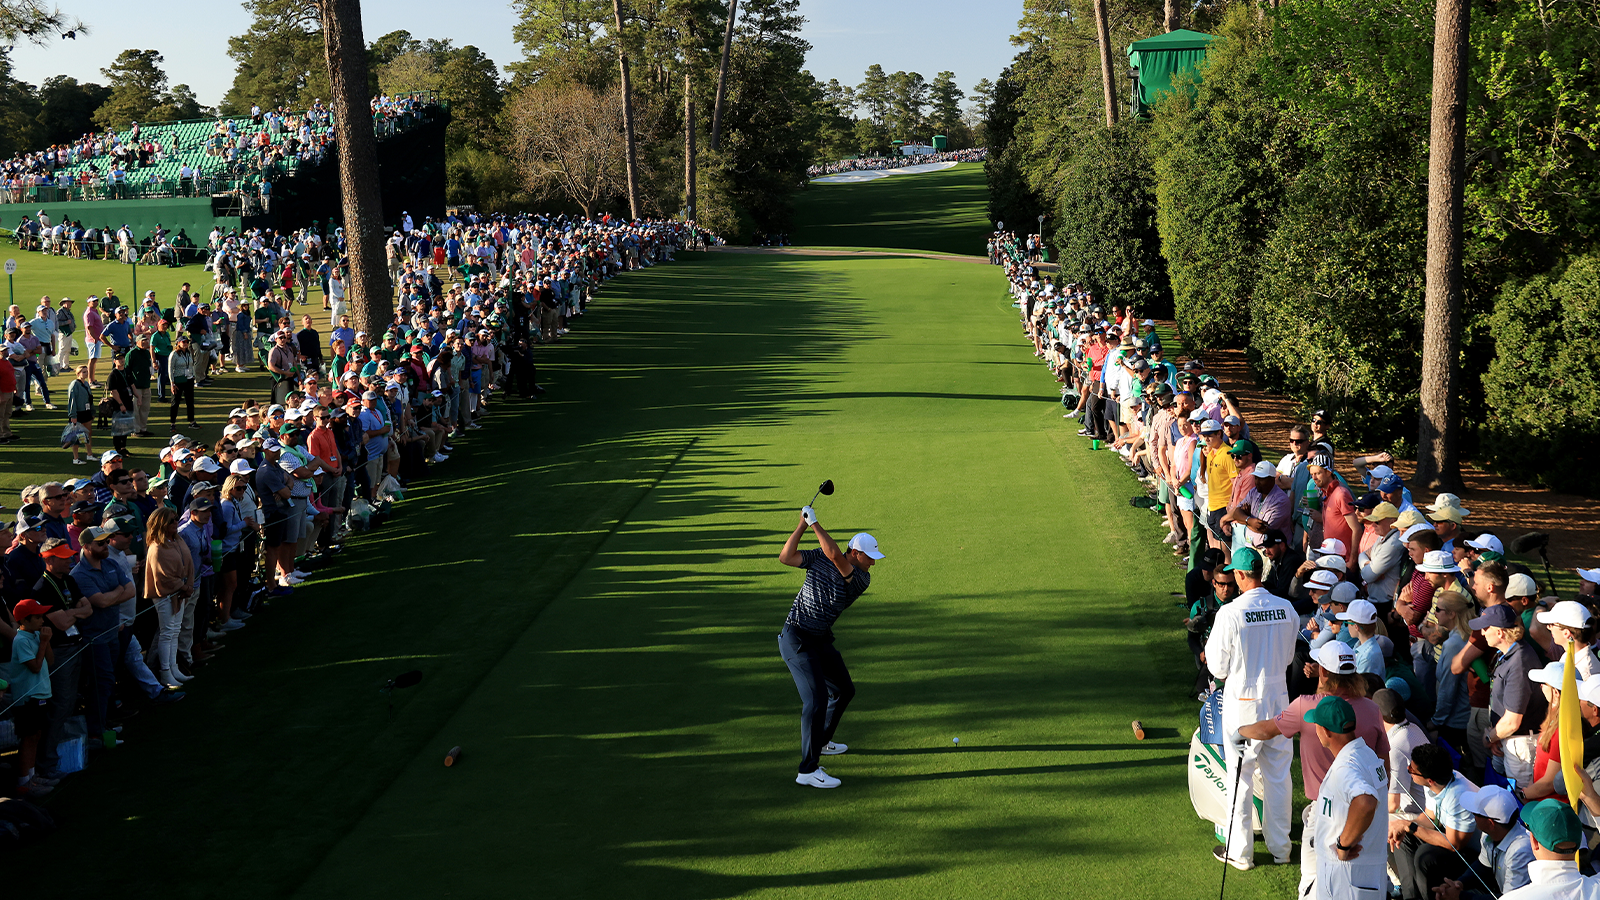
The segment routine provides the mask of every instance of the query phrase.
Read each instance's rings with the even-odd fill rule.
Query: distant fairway
[[[797,199],[792,240],[798,246],[914,249],[945,253],[982,256],[992,224],[987,219],[987,187],[982,163],[962,163],[952,168],[931,173],[890,177],[857,184],[809,184]]]

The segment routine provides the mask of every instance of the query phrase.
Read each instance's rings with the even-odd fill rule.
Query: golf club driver
[[[818,495],[826,495],[831,496],[834,492],[834,484],[830,479],[822,482],[810,502],[805,505],[809,506],[814,504]]]

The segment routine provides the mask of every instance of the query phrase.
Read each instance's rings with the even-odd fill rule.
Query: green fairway
[[[1063,417],[1050,379],[1022,342],[997,269],[922,259],[684,254],[682,262],[617,279],[565,342],[539,356],[549,398],[535,405],[501,404],[441,470],[454,479],[418,485],[390,527],[352,542],[334,572],[260,614],[192,685],[188,702],[131,720],[126,739],[51,798],[64,832],[13,860],[8,888],[28,897],[55,883],[67,858],[79,896],[475,898],[525,893],[556,897],[1195,897],[1217,890],[1210,826],[1194,817],[1185,791],[1193,674],[1173,598],[1181,577],[1161,550],[1157,518],[1126,503],[1136,486],[1114,454],[1090,452]],[[775,642],[801,574],[775,561],[799,509],[825,477],[839,486],[816,507],[835,535],[872,530],[888,556],[836,631],[860,691],[838,735],[852,750],[826,764],[845,784],[827,792],[795,786],[798,698]],[[1297,871],[1272,866],[1228,878],[1230,898],[1288,896]],[[384,700],[378,686],[411,667],[426,673],[421,685]],[[1128,723],[1137,717],[1150,737],[1136,743]],[[441,762],[455,745],[465,752],[455,768]]]
[[[922,174],[893,176],[855,184],[809,184],[797,197],[791,242],[799,246],[912,249],[954,254],[982,256],[992,225],[987,217],[987,189],[983,163],[963,163],[944,170]]]

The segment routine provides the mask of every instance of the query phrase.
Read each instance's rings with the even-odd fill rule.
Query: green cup
[[[1098,439],[1092,439],[1091,442],[1091,450],[1098,450],[1103,449],[1104,445],[1102,441]]]

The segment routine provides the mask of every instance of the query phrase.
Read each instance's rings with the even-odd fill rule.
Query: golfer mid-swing
[[[848,746],[831,741],[840,720],[856,690],[842,658],[833,645],[832,623],[870,586],[870,567],[883,556],[873,535],[863,532],[853,536],[844,552],[818,522],[813,508],[803,507],[801,518],[779,555],[780,563],[805,569],[807,573],[779,636],[780,652],[793,677],[801,698],[801,756],[796,783],[821,788],[833,788],[842,783],[819,766],[820,756],[843,754]],[[821,549],[800,551],[799,542],[808,525],[816,534]]]

